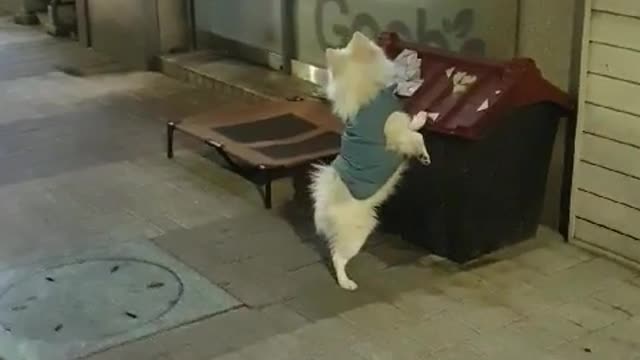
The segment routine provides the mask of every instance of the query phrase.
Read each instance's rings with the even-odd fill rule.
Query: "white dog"
[[[401,103],[394,95],[391,82],[394,70],[393,64],[385,55],[382,49],[362,34],[356,32],[348,45],[341,49],[327,49],[326,55],[329,72],[328,97],[333,102],[334,111],[345,124],[340,154],[330,166],[318,166],[313,174],[311,189],[314,205],[314,220],[317,231],[328,240],[337,280],[341,288],[354,291],[358,285],[348,277],[345,268],[348,262],[360,251],[366,240],[377,225],[377,209],[392,193],[407,166],[407,158],[415,157],[425,164],[431,162],[422,135],[416,130],[424,124],[424,119],[412,123],[411,117],[402,110]]]

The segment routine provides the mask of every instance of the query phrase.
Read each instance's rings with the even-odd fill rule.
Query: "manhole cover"
[[[12,285],[0,296],[0,323],[6,330],[16,336],[48,342],[94,340],[127,332],[161,317],[168,312],[179,302],[184,290],[180,278],[172,271],[164,266],[145,261],[129,259],[106,259],[80,262],[54,267]]]

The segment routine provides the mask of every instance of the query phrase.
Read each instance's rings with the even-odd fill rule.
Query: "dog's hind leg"
[[[331,244],[331,248],[332,260],[337,280],[340,286],[347,290],[356,290],[358,286],[347,274],[346,267],[350,260],[357,255],[375,227],[377,222],[374,216],[366,214],[368,216],[358,217],[357,221],[349,221],[349,223],[341,223],[338,227],[334,237],[330,240]]]

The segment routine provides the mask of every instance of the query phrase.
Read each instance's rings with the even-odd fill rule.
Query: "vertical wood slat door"
[[[571,238],[574,243],[636,265],[640,266],[640,0],[586,0],[581,69],[580,97],[572,195],[571,220]]]

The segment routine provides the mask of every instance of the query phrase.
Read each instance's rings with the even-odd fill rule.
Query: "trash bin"
[[[403,42],[394,34],[384,33],[379,41],[391,59],[405,49],[416,50],[422,60],[423,85],[406,102],[406,110],[411,114],[426,110],[430,120],[423,130],[432,161],[431,166],[411,165],[396,192],[380,210],[382,230],[399,234],[405,239],[424,247],[433,253],[459,263],[464,263],[505,246],[535,236],[541,214],[549,165],[559,120],[573,110],[568,95],[543,79],[534,62],[524,58],[502,63],[480,59],[469,59],[413,44]],[[455,91],[452,77],[458,71],[476,76],[476,81],[465,89]]]

